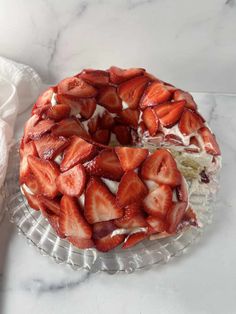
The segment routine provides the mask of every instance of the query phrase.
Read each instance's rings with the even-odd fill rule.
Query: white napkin
[[[0,189],[4,181],[7,167],[9,149],[13,142],[14,126],[17,115],[23,112],[34,103],[39,94],[42,83],[40,77],[33,69],[26,65],[14,62],[6,58],[0,57]],[[0,215],[1,217],[2,201],[0,197]]]

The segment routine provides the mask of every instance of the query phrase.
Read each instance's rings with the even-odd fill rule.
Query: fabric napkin
[[[1,188],[6,174],[9,150],[14,141],[13,142],[14,127],[17,115],[25,111],[28,107],[32,105],[38,96],[41,88],[42,83],[38,74],[29,66],[12,61],[6,58],[0,57],[0,188]],[[1,193],[0,196],[0,219],[1,221],[2,204]]]

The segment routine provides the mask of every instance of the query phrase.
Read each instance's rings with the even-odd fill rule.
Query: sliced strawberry
[[[33,116],[35,114],[41,117],[43,117],[41,116],[49,110],[50,107],[51,109],[51,104],[43,105],[45,106],[41,107],[37,108],[36,105],[36,103],[33,107],[32,112]]]
[[[61,208],[59,222],[60,230],[65,236],[69,237],[69,241],[73,236],[73,243],[76,239],[74,238],[81,239],[91,239],[92,235],[92,230],[90,226],[86,221],[81,212],[81,210],[78,203],[76,199],[72,197],[64,195],[61,200]]]
[[[46,218],[53,229],[60,238],[65,238],[65,235],[60,231],[59,222],[59,216],[54,214],[46,208],[41,208],[42,215]]]
[[[174,100],[176,101],[185,100],[186,102],[185,107],[191,109],[191,110],[195,110],[197,109],[197,105],[194,100],[191,94],[187,92],[185,92],[181,90],[176,90],[174,93]]]
[[[85,196],[85,206],[84,213],[86,218],[89,223],[94,223],[102,221],[107,221],[113,219],[120,218],[123,214],[123,209],[116,206],[115,202],[115,198],[113,195],[102,181],[94,177],[92,177],[89,182],[86,189]]]
[[[193,226],[198,226],[196,214],[192,209],[192,208],[189,207],[185,212],[182,220],[185,223],[187,223]]]
[[[35,106],[36,108],[40,108],[45,106],[47,105],[51,105],[51,101],[53,94],[53,88],[50,88],[46,90],[37,100]]]
[[[176,193],[179,201],[188,202],[188,192],[187,183],[183,176],[182,176],[180,185],[176,187]]]
[[[69,143],[69,141],[63,137],[62,136],[58,137],[54,136],[55,135],[46,134],[39,139],[34,141],[39,157],[43,159],[53,159],[64,150],[64,149]]]
[[[56,179],[59,175],[59,171],[56,163],[52,162],[53,161],[42,160],[36,157],[29,155],[28,158],[28,163],[31,170],[35,177],[38,181],[40,187],[41,193],[45,196],[50,198],[54,198],[58,193],[58,191],[56,185]]]
[[[122,109],[122,102],[117,93],[117,89],[115,87],[111,86],[106,86],[108,87],[104,87],[99,90],[98,99],[98,103],[102,106],[106,108],[109,112],[114,113],[120,112]]]
[[[84,69],[79,75],[80,78],[89,83],[96,86],[107,85],[109,84],[109,73],[105,71],[100,70],[88,69]]]
[[[118,181],[120,180],[124,172],[121,167],[119,160],[113,149],[103,149],[99,154],[99,155],[94,158],[91,162],[87,164],[86,169],[90,175],[100,176],[106,178],[113,180]]]
[[[135,172],[130,170],[125,173],[121,179],[118,189],[116,197],[117,204],[122,207],[124,207],[135,202],[140,201],[148,194],[148,190],[146,186]]]
[[[44,134],[47,132],[49,132],[55,124],[56,123],[52,120],[48,119],[49,120],[43,120],[39,121],[36,125],[32,127],[28,134],[31,139],[38,139]]]
[[[126,249],[130,248],[134,246],[140,242],[147,238],[148,235],[147,232],[138,232],[133,234],[132,234],[128,236],[124,243],[122,247],[122,249]]]
[[[121,234],[122,235],[116,235],[114,236],[108,235],[100,239],[96,239],[95,242],[95,243],[97,250],[102,251],[100,252],[105,252],[109,251],[113,249],[122,243],[125,238],[125,236]]]
[[[84,249],[93,248],[95,245],[93,240],[91,239],[86,239],[80,238],[76,236],[68,236],[67,239],[69,242],[75,246],[80,249]]]
[[[147,195],[143,202],[144,210],[150,215],[159,217],[163,219],[164,219],[169,209],[171,208],[172,204],[172,194],[173,196],[172,189],[167,185],[160,185],[160,186],[151,192]]]
[[[99,115],[97,115],[95,116],[90,119],[89,118],[88,125],[89,133],[92,134],[93,134],[97,131],[100,119]]]
[[[46,116],[55,121],[59,121],[65,118],[68,118],[70,115],[71,110],[70,106],[69,106],[65,104],[58,104],[54,106],[50,106],[50,107],[47,111]]]
[[[96,150],[95,146],[89,143],[81,138],[77,136],[72,136],[71,138],[70,145],[65,149],[63,159],[60,165],[60,168],[62,172],[66,171],[74,166],[79,163],[83,163],[89,160],[93,157],[95,156],[97,150]]]
[[[76,77],[70,77],[61,81],[58,85],[58,94],[62,94],[73,99],[92,97],[96,96],[97,92],[95,88],[87,83],[81,79]]]
[[[35,176],[30,173],[29,174],[25,176],[23,181],[33,194],[39,194],[41,193],[40,186],[36,178],[35,177]]]
[[[93,97],[87,98],[71,99],[64,95],[57,95],[57,98],[59,102],[67,105],[70,106],[71,110],[72,110],[72,114],[76,115],[79,114],[86,120],[90,118],[93,114],[96,109],[96,99]]]
[[[194,112],[187,109],[185,109],[182,115],[178,125],[180,132],[185,135],[189,135],[194,133],[203,126],[203,123],[199,116]]]
[[[186,149],[185,147],[185,151],[189,153],[198,153],[200,150],[201,145],[200,144],[196,137],[194,136],[193,135],[190,139],[189,143],[189,147],[188,145]],[[191,146],[193,147],[190,147]]]
[[[157,116],[155,112],[152,108],[146,108],[143,113],[142,117],[143,121],[149,132],[150,136],[155,136],[158,130],[159,126],[159,121]]]
[[[203,146],[206,151],[207,152],[212,155],[216,156],[221,154],[221,152],[217,142],[215,138],[215,135],[206,127],[204,127],[199,130],[198,129],[198,134],[199,134],[203,142]]]
[[[185,202],[175,202],[170,210],[168,211],[166,220],[168,225],[167,232],[171,233],[175,233],[177,230],[178,226],[182,219],[184,215],[185,211],[187,207],[187,203]]]
[[[39,210],[40,210],[42,206],[37,196],[32,194],[28,193],[24,187],[22,187],[22,188],[24,195],[26,198],[29,206],[34,209],[38,211]]]
[[[181,181],[181,175],[178,169],[177,168],[176,163],[172,156],[167,150],[163,149],[159,149],[145,160],[142,166],[141,173],[142,178],[146,180],[152,180],[157,183],[160,184],[166,184],[174,187],[175,186],[179,185]]]
[[[184,145],[180,137],[174,134],[167,134],[166,136],[165,134],[164,141],[165,142],[170,143],[170,144],[178,146],[182,146]]]
[[[58,200],[54,200],[47,198],[43,196],[39,196],[38,198],[40,202],[43,206],[43,207],[47,208],[47,211],[51,214],[59,216],[60,214],[60,202]]]
[[[146,219],[147,222],[149,226],[149,234],[151,234],[163,232],[166,230],[166,224],[163,219],[160,218],[156,216],[148,216]]]
[[[182,101],[170,102],[159,105],[154,108],[156,114],[159,119],[160,122],[163,126],[168,127],[172,126],[177,122],[178,122],[183,112],[185,104],[185,102],[183,99]]]
[[[30,135],[32,128],[36,125],[40,118],[37,114],[35,114],[31,116],[27,121],[25,125],[24,132],[24,141],[26,144],[29,140],[30,138],[29,134]]]
[[[110,113],[106,111],[105,111],[101,117],[99,123],[100,128],[103,129],[111,129],[114,124],[114,119]]]
[[[110,138],[110,130],[104,129],[100,129],[96,131],[93,135],[93,139],[94,141],[99,143],[102,144],[106,145],[109,144]]]
[[[138,109],[136,110],[130,109],[128,108],[124,110],[118,115],[117,120],[118,122],[126,125],[131,126],[134,128],[137,128],[138,126],[139,115],[140,113]]]
[[[141,109],[145,109],[146,107],[155,106],[164,102],[168,101],[171,97],[171,93],[164,84],[163,84],[157,81],[151,83],[146,90],[140,102],[140,107]]]
[[[143,74],[145,71],[145,70],[141,68],[137,68],[123,69],[113,66],[108,70],[110,74],[110,78],[111,82],[115,84],[119,84],[130,79]]]
[[[129,229],[142,227],[146,227],[147,225],[147,223],[141,211],[141,208],[140,203],[132,203],[124,208],[124,214],[121,218],[117,219],[114,221],[117,227],[122,228]]]
[[[121,125],[117,125],[113,127],[113,131],[116,136],[116,137],[118,141],[121,145],[128,145],[132,143],[131,131],[129,127]]]
[[[86,139],[90,137],[89,136],[88,134],[81,124],[78,119],[70,118],[62,120],[60,122],[56,124],[52,131],[52,135],[53,134],[56,136],[61,136],[68,137],[74,135],[81,136],[81,137]]]
[[[86,173],[84,168],[83,165],[79,164],[72,168],[63,173],[62,173],[57,177],[56,182],[57,187],[59,191],[63,194],[70,196],[75,196],[79,197],[83,192],[85,187],[86,177]]]
[[[126,103],[127,103],[130,109],[136,109],[138,106],[141,97],[149,81],[149,78],[145,76],[138,76],[121,84],[118,89],[118,93],[121,99]]]
[[[173,94],[177,89],[176,87],[169,83],[165,82],[163,82],[166,87],[168,90],[169,91]]]
[[[20,165],[20,179],[19,177],[20,183],[21,183],[25,182],[25,178],[29,175],[30,171],[30,168],[28,164],[28,156],[38,156],[37,151],[35,145],[33,141],[26,143],[20,148],[20,160],[21,158]]]
[[[114,223],[113,221],[104,221],[102,222],[98,222],[94,224],[93,225],[93,238],[96,239],[100,239],[107,236],[108,235],[110,235],[113,231],[117,229],[117,227]]]
[[[132,170],[140,166],[141,163],[147,158],[148,154],[148,149],[139,148],[125,147],[117,147],[116,146],[115,151],[118,157],[122,167],[124,171],[131,170]]]

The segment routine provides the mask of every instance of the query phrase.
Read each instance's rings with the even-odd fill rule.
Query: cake
[[[189,202],[189,183],[197,190],[208,186],[220,169],[221,158],[220,150],[214,135],[199,112],[191,94],[162,81],[141,68],[122,69],[113,66],[108,71],[87,69],[72,77],[67,78],[45,91],[38,99],[33,107],[31,116],[26,123],[20,146],[20,172],[19,181],[23,195],[32,209],[39,210],[48,221],[58,236],[68,241],[80,249],[94,248],[105,253],[120,245],[125,250],[144,240],[168,237],[176,234],[191,226],[199,227],[197,214]]]

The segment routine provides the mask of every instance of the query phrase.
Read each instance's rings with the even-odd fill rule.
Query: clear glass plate
[[[27,202],[21,193],[18,182],[19,157],[18,154],[18,143],[12,149],[10,153],[8,168],[5,184],[1,192],[5,199],[5,207],[9,215],[11,222],[15,223],[19,230],[26,238],[29,244],[37,248],[42,254],[53,258],[55,262],[68,264],[75,270],[83,268],[92,272],[103,271],[114,273],[121,271],[130,272],[148,267],[155,264],[164,263],[168,262],[173,257],[178,256],[185,252],[201,235],[206,225],[210,223],[212,219],[213,203],[212,195],[208,189],[205,193],[201,188],[201,193],[191,195],[190,199],[190,203],[197,212],[201,227],[191,227],[183,231],[176,236],[155,240],[146,240],[130,249],[124,250],[118,248],[108,253],[102,253],[94,249],[81,250],[75,247],[65,240],[59,238],[55,233],[45,218],[39,212],[32,209],[28,206]]]

